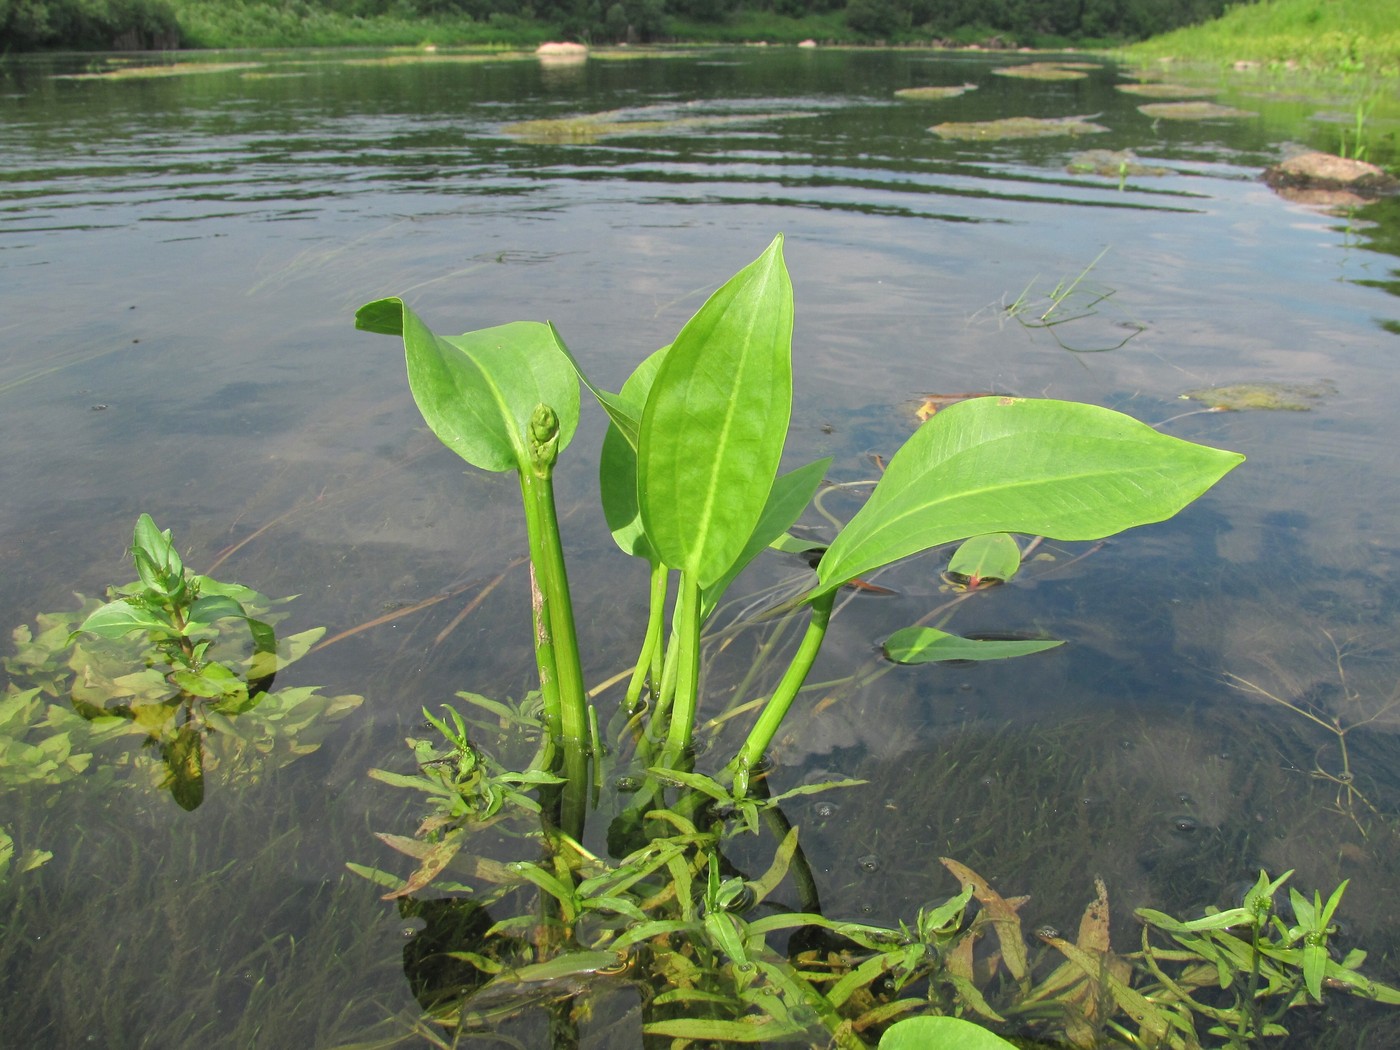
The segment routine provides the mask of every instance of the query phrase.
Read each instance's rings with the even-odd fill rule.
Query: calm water
[[[804,830],[830,913],[892,921],[957,890],[934,859],[958,856],[1010,893],[1034,893],[1031,919],[1071,927],[1101,873],[1120,912],[1148,903],[1182,911],[1219,899],[1261,864],[1323,890],[1352,877],[1344,912],[1377,977],[1396,979],[1400,693],[1400,476],[1395,405],[1400,398],[1400,199],[1339,214],[1278,198],[1257,176],[1293,142],[1332,149],[1354,96],[1259,96],[1248,78],[1224,84],[1219,100],[1254,112],[1240,120],[1153,121],[1104,62],[1083,81],[1040,83],[995,76],[992,56],[752,49],[544,66],[532,59],[385,63],[370,55],[254,55],[246,68],[160,79],[84,80],[88,59],[35,59],[0,66],[0,394],[4,431],[0,606],[8,630],[132,576],[123,549],[142,510],[173,531],[190,565],[296,600],[288,625],[345,631],[446,590],[460,595],[366,630],[297,664],[284,679],[367,698],[315,753],[274,773],[211,784],[205,805],[186,814],[163,795],[116,788],[8,791],[2,813],[20,848],[52,849],[55,860],[4,889],[0,1012],[26,1045],[330,1047],[405,1036],[416,1014],[401,920],[343,862],[397,863],[372,832],[410,833],[419,814],[364,771],[406,766],[402,735],[458,688],[514,696],[529,688],[525,580],[517,570],[464,622],[465,584],[496,577],[520,549],[514,483],[468,471],[426,433],[407,393],[400,349],[351,327],[356,305],[399,293],[441,331],[551,318],[601,384],[614,387],[730,274],[783,231],[798,307],[792,462],[833,455],[833,480],[867,478],[912,429],[922,395],[983,391],[1080,399],[1121,409],[1181,436],[1245,452],[1250,461],[1176,521],[1126,534],[1102,549],[1059,545],[1031,578],[960,606],[954,631],[1049,631],[1070,644],[1024,663],[899,671],[789,727],[774,778],[787,785],[827,770],[871,779]],[[594,681],[626,667],[642,615],[644,572],[620,563],[595,503],[598,412],[585,422],[561,486]],[[833,678],[866,664],[878,639],[942,602],[937,558],[924,557],[880,578],[899,595],[847,607],[815,677]],[[943,140],[926,129],[941,122],[1096,114],[1102,135],[991,142]],[[511,121],[612,111],[679,125],[593,141],[539,142],[509,134]],[[1260,381],[1306,387],[1308,411],[1202,412],[1187,390]],[[1336,738],[1258,691],[1340,720],[1363,801],[1338,815]],[[1068,175],[1070,156],[1088,148],[1131,149],[1167,175]],[[898,88],[969,83],[976,89],[944,102],[898,101]],[[1052,289],[1084,275],[1051,327],[1034,325]],[[744,666],[741,644],[710,668],[717,696]],[[800,571],[778,559],[753,573],[753,590]]]

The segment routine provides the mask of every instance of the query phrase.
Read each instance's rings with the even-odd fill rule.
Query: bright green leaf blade
[[[793,318],[792,288],[783,262],[780,235],[759,258],[728,280],[683,327],[661,365],[643,415],[638,446],[638,489],[641,514],[647,535],[665,565],[688,572],[702,588],[715,583],[738,558],[760,518],[779,465],[791,411],[791,338]]]
[[[638,408],[629,433],[614,411],[609,412],[612,422],[604,438],[600,459],[600,494],[604,514],[615,541],[624,552],[656,564],[659,560],[647,539],[642,523],[638,501],[636,441],[641,412]],[[614,406],[644,406],[668,346],[648,356],[628,378],[614,402]]]
[[[718,580],[704,588],[702,596],[701,620],[708,618],[718,604],[729,585],[752,560],[782,537],[812,500],[831,462],[828,458],[795,469],[776,478],[764,508],[749,540],[732,565]]]
[[[992,580],[1005,582],[1013,578],[1020,567],[1021,551],[1015,539],[1007,533],[994,533],[971,537],[962,543],[953,554],[948,565],[948,573],[971,580],[983,581]]]
[[[1066,540],[1094,539],[1173,516],[1243,460],[1243,456],[1173,438],[1117,412],[1095,406],[1057,401],[991,397],[970,400],[948,407],[924,424],[894,457],[867,503],[836,538],[819,565],[819,585],[813,596],[831,591],[877,568],[936,545],[992,532],[1024,533]]]
[[[365,305],[356,315],[357,327],[370,331],[403,336],[411,392],[428,426],[445,445],[468,462],[483,469],[499,472],[530,467],[525,433],[532,411],[541,403],[551,406],[560,418],[560,451],[571,441],[580,414],[578,380],[572,363],[561,351],[550,327],[538,322],[517,322],[452,337],[439,336],[427,327],[401,299],[390,298]]]
[[[1059,640],[979,640],[960,637],[931,628],[913,626],[895,632],[885,642],[883,647],[886,657],[895,663],[911,665],[954,660],[982,661],[1015,657],[1043,651],[1064,644]]]
[[[247,614],[241,604],[231,598],[221,595],[203,595],[190,605],[187,617],[188,623],[207,625],[224,618],[236,618],[246,620]]]
[[[136,630],[150,631],[163,636],[175,636],[176,632],[171,624],[152,611],[121,600],[104,605],[96,610],[84,621],[78,630],[92,633],[108,639],[120,638]]]
[[[1014,1045],[974,1023],[959,1018],[922,1016],[900,1020],[885,1031],[879,1042],[879,1050],[1014,1050]]]

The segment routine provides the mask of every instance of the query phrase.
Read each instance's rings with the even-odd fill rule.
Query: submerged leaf
[[[960,1018],[936,1016],[921,1016],[901,1020],[890,1027],[879,1040],[878,1050],[1014,1050],[1015,1045],[974,1023]]]

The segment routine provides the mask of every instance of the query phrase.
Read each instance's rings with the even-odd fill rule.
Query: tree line
[[[1136,40],[1220,16],[1233,0],[223,0],[231,5],[324,13],[355,19],[394,18],[515,26],[546,26],[558,37],[596,43],[704,39],[705,28],[746,16],[774,22],[820,16],[842,41],[917,41],[996,39],[1005,44]],[[0,0],[0,52],[46,49],[116,49],[176,47],[180,45],[179,0]]]

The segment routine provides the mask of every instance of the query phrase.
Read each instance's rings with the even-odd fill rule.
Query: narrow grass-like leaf
[[[832,544],[819,565],[819,583],[812,596],[830,591],[879,567],[937,545],[986,533],[1011,532],[1069,540],[1097,539],[1137,525],[1164,520],[1194,500],[1243,459],[1240,455],[1176,439],[1120,413],[1095,406],[1048,400],[989,397],[953,404],[925,423],[895,455],[870,498]]]
[[[647,535],[665,565],[687,571],[701,588],[711,585],[731,567],[750,538],[764,508],[778,468],[791,411],[791,337],[793,318],[792,290],[777,237],[763,254],[724,284],[684,326],[661,364],[643,414],[638,445],[638,490],[641,515]]]

